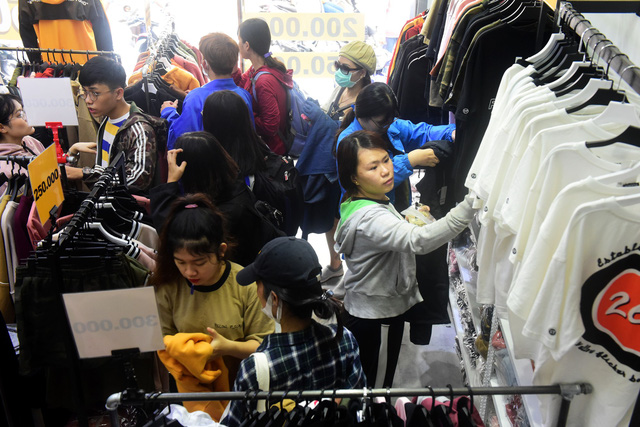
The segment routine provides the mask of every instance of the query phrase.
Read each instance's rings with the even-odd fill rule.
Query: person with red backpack
[[[238,32],[240,54],[242,58],[250,61],[252,65],[243,75],[238,70],[232,75],[236,84],[254,95],[253,104],[256,131],[274,153],[282,155],[287,153],[286,141],[289,137],[290,118],[288,113],[287,100],[287,89],[291,90],[293,87],[292,70],[287,70],[284,64],[273,57],[270,51],[271,33],[267,23],[261,19],[253,18],[241,23]]]

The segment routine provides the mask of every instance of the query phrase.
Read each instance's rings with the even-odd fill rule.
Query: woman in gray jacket
[[[346,190],[341,207],[341,219],[335,236],[337,252],[344,254],[347,270],[344,276],[345,296],[345,326],[352,331],[359,344],[362,364],[368,383],[371,387],[391,387],[400,350],[401,336],[391,333],[386,334],[387,357],[378,358],[382,337],[383,325],[402,327],[404,320],[403,315],[414,305],[422,301],[416,278],[415,255],[427,253],[439,247],[463,231],[473,217],[473,197],[468,196],[442,219],[428,225],[420,226],[409,223],[397,212],[385,194],[393,189],[394,179],[393,164],[386,149],[386,143],[378,134],[367,131],[357,131],[343,139],[337,150],[338,173],[341,185]],[[377,372],[385,372],[384,378],[376,378]]]

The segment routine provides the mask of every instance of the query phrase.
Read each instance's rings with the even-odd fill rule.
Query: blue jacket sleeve
[[[455,128],[454,124],[448,125],[436,126],[422,122],[418,124],[414,124],[407,120],[397,119],[390,127],[388,133],[392,142],[400,141],[403,147],[397,147],[397,143],[394,143],[397,149],[408,152],[413,150],[419,148],[427,142],[435,140],[452,140],[451,135]]]
[[[169,124],[169,129],[167,139],[167,149],[170,150],[174,148],[176,137],[173,131],[173,124],[180,116],[175,108],[171,107],[167,107],[161,111],[161,117],[167,120]]]
[[[167,108],[161,112],[161,116],[169,121],[169,128],[167,144],[167,149],[174,149],[176,138],[187,132],[198,131],[202,130],[202,109],[197,98],[187,96],[184,101],[183,105],[182,114],[179,115],[174,108]]]
[[[407,154],[402,154],[393,156],[392,160],[394,167],[394,186],[397,185],[407,179],[411,176],[413,172],[413,168],[409,161]]]

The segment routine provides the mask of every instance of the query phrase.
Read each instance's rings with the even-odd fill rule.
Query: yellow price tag
[[[64,199],[64,197],[57,160],[55,144],[51,144],[44,152],[39,155],[28,165],[29,177],[39,218],[42,223],[46,222],[49,218],[49,213],[54,206],[60,206]]]
[[[365,40],[365,22],[363,14],[355,13],[321,13],[317,14],[309,13],[249,13],[244,15],[243,19],[256,18],[263,19],[269,24],[272,40],[295,40],[302,41],[306,40],[345,41]]]

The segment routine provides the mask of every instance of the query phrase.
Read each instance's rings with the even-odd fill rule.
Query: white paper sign
[[[80,358],[92,358],[112,355],[111,351],[132,348],[139,348],[140,352],[148,352],[164,349],[163,339],[159,319],[154,291],[152,287],[79,293],[63,294],[68,317]]]
[[[34,78],[18,77],[18,83],[24,104],[24,109],[27,114],[28,122],[33,126],[43,126],[48,122],[60,122],[65,126],[77,126],[78,122],[74,99],[69,78]]]

